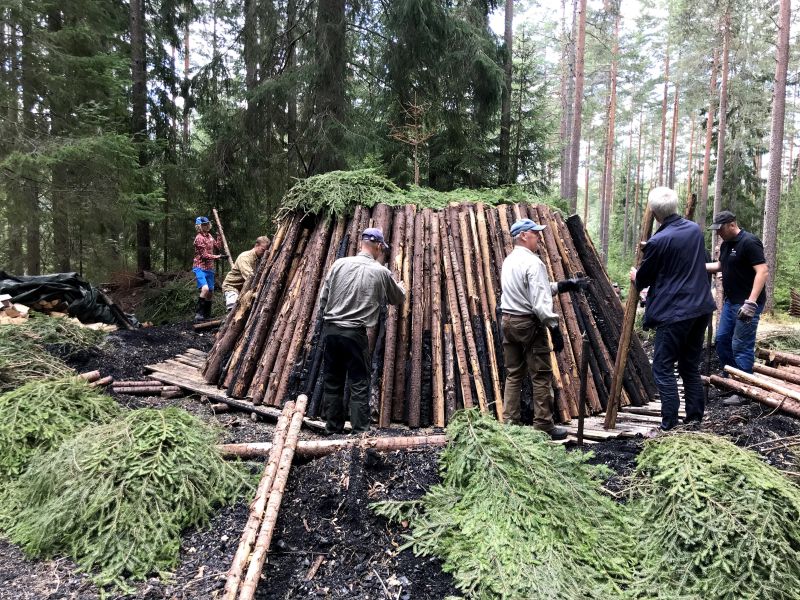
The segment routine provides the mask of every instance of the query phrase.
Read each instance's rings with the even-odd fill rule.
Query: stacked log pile
[[[371,402],[380,426],[403,422],[411,426],[444,426],[455,409],[476,406],[501,416],[504,373],[499,315],[501,266],[513,246],[508,227],[518,218],[529,218],[546,225],[539,253],[553,281],[585,273],[592,281],[587,292],[553,297],[567,343],[563,353],[552,354],[557,419],[564,421],[577,416],[581,400],[591,415],[602,411],[606,405],[620,332],[623,307],[578,216],[566,220],[550,207],[520,204],[491,207],[463,202],[441,210],[380,204],[371,209],[357,205],[352,218],[335,220],[296,215],[283,219],[271,248],[244,289],[237,306],[218,333],[202,373],[206,381],[224,387],[231,398],[250,398],[254,404],[280,405],[301,393],[309,397],[308,415],[320,415],[322,392],[322,350],[318,298],[325,275],[336,258],[357,254],[360,231],[371,226],[382,228],[391,246],[386,264],[396,279],[403,281],[408,294],[403,304],[382,309],[379,325],[369,332],[372,367]],[[638,339],[634,340],[625,374],[623,404],[644,405],[656,394],[648,360]],[[584,329],[590,341],[590,375],[585,399],[579,398],[579,369]]]
[[[764,363],[754,363],[753,373],[747,373],[730,366],[725,367],[726,377],[712,375],[709,379],[710,383],[721,389],[743,395],[759,402],[769,408],[779,410],[800,419],[800,355],[780,351],[758,348],[757,357],[763,359]]]

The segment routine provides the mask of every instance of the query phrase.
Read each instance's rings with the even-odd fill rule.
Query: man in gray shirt
[[[395,282],[390,271],[377,261],[388,248],[381,229],[369,228],[362,231],[360,252],[356,256],[342,258],[335,261],[325,279],[320,295],[320,309],[323,321],[324,357],[324,408],[326,419],[326,433],[342,433],[348,407],[344,406],[344,388],[348,376],[350,383],[350,420],[353,434],[369,431],[370,423],[369,400],[368,396],[370,377],[368,350],[367,328],[377,325],[381,304],[388,303],[396,306],[404,301],[405,293],[402,283]]]
[[[501,275],[502,294],[501,298],[503,346],[506,375],[504,394],[504,421],[515,425],[521,423],[520,398],[521,385],[527,371],[531,375],[533,390],[533,427],[550,434],[553,439],[564,439],[567,434],[566,429],[554,426],[552,414],[552,383],[551,350],[562,351],[565,343],[558,327],[558,317],[553,311],[552,294],[584,289],[589,279],[573,279],[550,283],[546,267],[536,254],[540,238],[539,232],[546,228],[529,219],[522,219],[515,222],[510,230],[515,246],[503,263]],[[552,346],[548,337],[549,330]]]

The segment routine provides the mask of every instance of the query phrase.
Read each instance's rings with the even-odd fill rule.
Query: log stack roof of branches
[[[372,367],[371,400],[381,427],[394,422],[412,426],[444,426],[457,408],[474,406],[501,415],[504,372],[499,322],[500,274],[503,260],[513,247],[508,225],[525,216],[546,225],[539,253],[553,281],[585,272],[592,280],[586,293],[553,297],[567,343],[564,352],[553,355],[556,420],[565,421],[578,415],[581,332],[586,330],[592,350],[586,405],[589,413],[599,413],[605,408],[624,309],[578,216],[564,220],[559,212],[548,206],[520,204],[491,206],[480,203],[454,203],[442,210],[379,203],[370,208],[358,204],[349,217],[295,213],[281,219],[270,253],[264,258],[241,294],[238,305],[218,334],[203,371],[205,380],[225,388],[230,397],[251,399],[253,403],[278,406],[301,393],[309,396],[309,416],[320,415],[322,391],[322,351],[318,296],[325,274],[335,259],[357,253],[360,231],[371,226],[382,228],[390,244],[387,266],[405,284],[407,295],[404,305],[382,309],[378,327],[369,332]],[[633,342],[624,385],[623,404],[642,405],[656,392],[646,356],[638,339]]]

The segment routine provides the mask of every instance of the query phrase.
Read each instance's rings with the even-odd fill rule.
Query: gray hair
[[[256,245],[260,245],[268,247],[271,245],[271,241],[269,237],[265,236],[258,236],[255,241]]]
[[[651,190],[648,195],[648,204],[654,217],[659,223],[663,223],[665,219],[677,213],[677,195],[675,191],[667,187],[656,187]]]

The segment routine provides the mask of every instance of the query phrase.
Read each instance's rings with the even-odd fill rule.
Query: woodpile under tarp
[[[403,305],[382,309],[378,326],[369,332],[372,373],[370,400],[380,426],[403,422],[412,427],[445,425],[456,409],[476,406],[501,416],[504,373],[499,315],[501,265],[513,246],[508,227],[519,218],[530,218],[545,225],[539,253],[553,281],[584,274],[592,279],[587,291],[554,296],[555,311],[560,315],[560,327],[568,342],[563,352],[552,355],[557,420],[566,421],[578,415],[582,330],[590,341],[589,378],[585,400],[588,415],[605,410],[621,328],[623,307],[579,217],[564,218],[549,206],[520,204],[491,206],[463,202],[441,210],[380,204],[371,209],[358,204],[350,218],[291,215],[281,221],[271,247],[242,291],[239,303],[218,333],[202,373],[206,381],[224,388],[229,396],[276,407],[302,393],[309,397],[308,415],[321,414],[323,355],[318,297],[325,275],[335,259],[357,254],[360,232],[367,227],[381,227],[391,247],[386,262],[395,278],[403,281],[408,294]],[[622,404],[643,405],[656,395],[649,362],[639,340],[634,335],[624,379]]]

